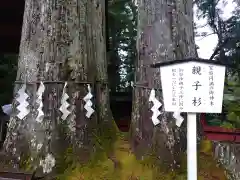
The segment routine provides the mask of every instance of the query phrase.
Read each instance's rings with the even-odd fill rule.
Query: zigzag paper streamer
[[[17,107],[17,108],[19,111],[19,113],[17,115],[18,118],[22,120],[25,117],[30,113],[30,110],[27,108],[29,104],[27,101],[27,99],[29,96],[25,93],[26,87],[25,83],[19,90],[17,93],[19,96],[16,100],[19,104]]]
[[[180,127],[184,119],[180,114],[180,112],[175,112],[174,111],[173,116],[176,120],[176,124],[179,128]]]
[[[66,89],[67,83],[66,81],[63,89],[63,93],[61,101],[61,105],[59,109],[62,113],[61,119],[62,118],[63,120],[67,120],[66,119],[69,115],[71,113],[68,109],[68,107],[71,105],[66,101],[70,98],[69,97],[66,92]]]
[[[92,103],[91,99],[93,96],[91,93],[91,88],[89,84],[87,85],[88,87],[88,93],[87,94],[83,99],[86,103],[84,107],[86,110],[87,111],[86,115],[87,119],[88,117],[89,119],[94,112],[94,109],[92,107],[93,103]]]
[[[37,92],[37,102],[39,105],[37,111],[38,111],[38,115],[36,119],[36,121],[40,123],[42,122],[44,117],[44,113],[42,109],[43,109],[43,106],[42,97],[45,90],[45,87],[43,83],[41,82]]]
[[[151,118],[154,125],[156,125],[160,123],[160,119],[159,121],[158,117],[161,113],[159,110],[159,109],[162,105],[161,102],[156,99],[155,91],[153,88],[150,93],[149,100],[149,101],[153,102],[153,108],[152,106],[151,110],[153,113],[152,118]]]

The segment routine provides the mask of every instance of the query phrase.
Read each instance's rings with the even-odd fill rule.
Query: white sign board
[[[163,97],[164,101],[165,111],[172,112],[181,112],[204,113],[222,113],[222,105],[224,85],[225,71],[225,66],[216,65],[207,63],[197,62],[188,62],[184,63],[163,66],[159,68],[161,68],[161,80],[163,92]]]

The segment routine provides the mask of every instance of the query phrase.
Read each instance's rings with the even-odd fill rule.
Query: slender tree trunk
[[[149,67],[152,64],[171,60],[187,58],[196,56],[193,27],[193,15],[192,0],[146,0],[138,2],[138,10],[139,16],[138,23],[138,41],[137,45],[138,51],[138,57],[135,78],[136,86],[134,90],[133,110],[132,114],[131,133],[133,141],[133,146],[135,151],[140,157],[147,154],[148,150],[153,148],[159,160],[169,168],[169,166],[174,167],[178,165],[180,158],[180,153],[185,149],[179,144],[186,144],[186,137],[176,126],[171,113],[164,112],[159,117],[161,124],[155,127],[153,125],[151,118],[152,114],[151,110],[152,104],[148,103],[149,93],[151,88],[158,88],[157,97],[163,104],[161,90],[160,73],[160,69],[153,69]]]
[[[19,105],[14,98],[14,112],[10,120],[8,134],[4,146],[7,153],[13,161],[13,165],[18,169],[26,162],[29,169],[34,170],[39,167],[40,160],[45,158],[48,153],[52,155],[57,165],[59,157],[64,149],[71,147],[82,158],[87,158],[92,149],[93,143],[91,143],[92,131],[98,132],[97,122],[105,121],[109,123],[112,119],[109,107],[108,92],[108,87],[103,82],[107,82],[105,43],[105,35],[104,30],[105,24],[104,13],[105,0],[99,0],[26,0],[19,57],[17,80],[18,82],[15,87],[15,94],[25,83],[26,87],[26,92],[30,97],[28,100],[30,113],[22,120],[16,116],[19,112],[15,107]],[[93,107],[98,110],[98,116],[95,112],[90,119],[86,118],[83,98],[87,93],[87,84],[91,85],[96,96],[96,105]],[[43,110],[45,115],[41,124],[36,121],[37,112],[36,109],[40,106],[36,101],[37,96],[36,93],[41,80],[43,82],[46,89],[44,93],[43,104]],[[69,96],[69,100],[67,100],[70,105],[68,109],[72,112],[65,121],[61,119],[62,114],[59,110],[65,81],[69,81],[66,87],[66,92]],[[38,144],[43,144],[40,149],[37,148]],[[77,155],[74,159],[78,160]],[[82,149],[85,149],[84,154]]]

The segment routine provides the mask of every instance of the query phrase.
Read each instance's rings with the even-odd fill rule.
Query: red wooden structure
[[[204,135],[207,139],[217,141],[222,141],[235,142],[239,143],[240,141],[240,129],[230,129],[217,126],[209,126],[206,121],[206,118],[205,113],[202,113],[201,116],[201,123]]]
[[[21,173],[5,172],[0,172],[0,180],[31,180],[33,179],[32,174]]]
[[[118,92],[112,93],[111,91],[110,96],[110,105],[114,119],[120,131],[124,132],[128,132],[129,130],[130,123],[131,119],[132,101],[132,93],[130,92]]]

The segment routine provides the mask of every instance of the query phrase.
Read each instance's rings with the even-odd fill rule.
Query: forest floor
[[[70,180],[187,180],[186,169],[186,162],[184,169],[181,173],[173,172],[169,173],[165,173],[155,167],[144,164],[144,162],[137,160],[131,152],[129,143],[126,137],[122,134],[115,143],[113,156],[118,163],[118,166],[111,160],[107,158],[103,161],[100,161],[93,166],[90,167],[86,166],[78,168],[73,171],[67,176],[63,179]],[[227,179],[224,173],[224,169],[218,166],[216,161],[212,157],[211,155],[201,152],[203,153],[199,153],[198,162],[198,179],[201,180],[227,180]]]

